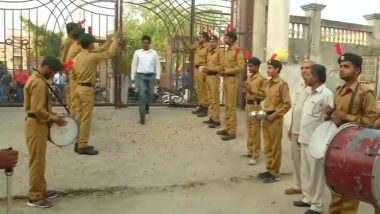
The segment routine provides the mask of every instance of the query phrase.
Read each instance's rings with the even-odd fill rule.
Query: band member
[[[238,90],[239,84],[239,73],[244,70],[245,62],[244,55],[240,49],[235,43],[237,39],[236,31],[230,30],[225,36],[225,43],[229,46],[225,54],[225,58],[224,62],[223,71],[219,72],[219,75],[223,77],[223,83],[225,103],[225,117],[226,129],[218,131],[217,134],[222,136],[222,140],[226,141],[231,140],[236,138],[237,124],[237,114],[236,110]]]
[[[330,116],[331,120],[339,126],[347,122],[355,122],[367,127],[376,116],[377,109],[375,96],[372,90],[363,84],[358,82],[358,78],[362,70],[362,57],[353,53],[346,53],[338,58],[338,62],[340,65],[340,78],[345,81],[344,85],[338,87],[334,98],[335,108],[329,107],[325,107],[325,112]],[[344,196],[340,196],[332,192],[332,200],[329,209],[329,214],[357,213],[359,205],[359,201],[356,199]]]
[[[209,40],[209,36],[207,32],[200,32],[198,39],[198,44],[192,44],[186,40],[182,40],[183,44],[186,48],[190,50],[195,51],[194,60],[195,67],[194,70],[194,79],[195,89],[197,96],[197,101],[198,105],[197,109],[192,112],[193,114],[197,114],[197,116],[202,117],[206,117],[208,112],[208,107],[209,103],[208,102],[206,82],[206,74],[198,69],[201,66],[205,66],[207,62],[207,56],[209,48],[208,42]]]
[[[47,186],[45,178],[46,155],[46,151],[49,132],[49,123],[55,123],[60,126],[64,126],[66,123],[63,117],[56,114],[51,111],[51,107],[48,98],[48,86],[46,81],[53,78],[56,73],[63,68],[63,66],[59,59],[51,56],[45,56],[39,69],[30,76],[24,88],[24,93],[25,97],[24,102],[24,109],[27,114],[27,118],[25,120],[25,126],[24,128],[29,155],[29,199],[27,203],[28,206],[45,208],[53,206],[52,204],[48,199],[54,198],[58,196],[58,193],[54,191],[47,191]]]
[[[291,109],[291,102],[288,85],[279,75],[282,68],[281,62],[272,58],[267,63],[267,73],[270,78],[267,82],[266,87],[266,99],[264,105],[264,109],[267,113],[267,119],[263,121],[262,128],[263,126],[264,148],[266,167],[267,171],[258,174],[258,178],[263,180],[264,183],[272,183],[280,180],[279,174],[281,165],[282,147],[281,143],[283,130],[283,117]]]
[[[67,37],[64,43],[61,45],[60,50],[60,59],[62,63],[65,63],[66,61],[67,54],[70,47],[73,42],[73,40],[71,34],[72,30],[75,30],[73,29],[78,28],[78,24],[73,22],[69,22],[71,23],[66,24]]]
[[[285,195],[302,194],[301,187],[301,146],[298,141],[301,119],[302,111],[304,102],[307,96],[308,86],[302,82],[300,91],[296,92],[292,110],[292,115],[290,128],[288,132],[288,139],[292,142],[291,149],[291,153],[293,169],[293,180],[294,186],[285,190]],[[309,60],[305,60],[301,66],[301,75],[303,80],[305,80],[305,74],[311,72],[311,65],[314,63]]]
[[[315,129],[324,122],[327,116],[322,109],[326,106],[334,107],[334,94],[325,86],[326,76],[326,69],[323,65],[313,64],[311,67],[311,72],[307,72],[304,76],[304,79],[309,91],[303,105],[298,141],[301,145],[301,181],[302,193],[304,194],[304,198],[300,201],[294,201],[293,204],[297,207],[311,207],[304,214],[318,214],[322,213],[322,208],[325,185],[325,180],[323,170],[323,159],[316,159],[310,155],[309,146],[310,139]]]
[[[249,162],[250,165],[255,165],[259,158],[261,150],[261,121],[255,118],[251,118],[248,114],[253,111],[259,111],[263,109],[261,103],[265,98],[266,79],[259,72],[261,61],[255,57],[251,57],[248,61],[247,65],[250,74],[245,84],[246,100],[247,126],[248,139],[247,140],[247,147],[248,151],[247,156],[251,158]]]
[[[73,77],[73,75],[71,69],[67,69],[65,73],[68,81],[68,89],[66,95],[66,102],[71,114],[74,118],[76,118],[75,113],[74,100],[73,102],[74,96],[74,91],[77,84],[77,83]],[[85,30],[86,29],[77,27],[71,31],[71,35],[72,43],[70,46],[66,56],[66,61],[71,60],[82,50],[79,40],[79,36],[85,32]]]
[[[206,80],[208,100],[210,105],[209,106],[209,120],[203,122],[208,124],[209,128],[216,128],[220,126],[220,109],[219,94],[220,80],[219,71],[223,70],[224,58],[224,51],[219,48],[218,37],[211,35],[209,44],[210,48],[208,52],[207,61],[207,66],[201,68],[206,75]]]
[[[16,165],[18,161],[18,152],[17,150],[13,150],[3,149],[5,150],[0,150],[0,169],[14,168]]]
[[[161,73],[161,66],[159,61],[159,57],[158,53],[154,50],[150,48],[151,40],[150,36],[144,35],[142,38],[142,49],[136,50],[133,56],[131,68],[131,78],[133,83],[136,78],[136,83],[138,90],[139,106],[140,120],[140,124],[145,124],[145,114],[149,114],[149,109],[151,98],[152,91],[155,80],[159,86],[159,82]]]
[[[74,77],[78,83],[75,90],[74,95],[75,106],[77,106],[77,119],[80,125],[77,153],[83,155],[97,155],[98,151],[93,148],[93,146],[89,146],[89,139],[91,124],[94,101],[94,86],[97,74],[97,65],[102,61],[111,58],[114,54],[116,50],[116,46],[121,33],[119,32],[115,36],[108,50],[104,51],[98,51],[94,50],[94,44],[95,38],[90,34],[84,34],[80,35],[79,40],[83,50],[74,58],[73,71]]]

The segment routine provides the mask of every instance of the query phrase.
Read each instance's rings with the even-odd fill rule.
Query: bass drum
[[[380,130],[363,128],[356,124],[352,123],[346,123],[338,128],[329,143],[325,152],[324,167],[326,183],[331,190],[337,194],[354,198],[371,204],[375,206],[380,206],[380,166],[379,161],[380,137]]]

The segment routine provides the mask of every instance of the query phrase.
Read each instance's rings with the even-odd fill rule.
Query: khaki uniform
[[[71,45],[73,44],[74,40],[73,40],[70,38],[66,38],[66,39],[62,45],[61,44],[60,51],[60,59],[62,63],[65,63],[66,61],[68,52]]]
[[[46,79],[37,72],[34,72],[27,81],[24,90],[24,110],[29,116],[25,119],[24,129],[29,155],[29,199],[36,200],[43,198],[43,194],[47,191],[47,186],[45,178],[46,158],[46,150],[49,132],[48,123],[57,118],[56,114],[51,111],[51,107],[48,100],[48,87],[46,81]]]
[[[75,79],[73,74],[73,70],[71,67],[71,69],[67,71],[68,80],[68,90],[66,96],[66,102],[68,103],[68,107],[72,116],[76,119],[76,112],[78,107],[76,105],[75,107],[74,97],[75,99],[74,93],[77,83],[76,79]],[[66,61],[74,59],[82,50],[82,48],[79,41],[73,41],[73,42],[69,49],[66,57]],[[100,51],[104,51],[108,49],[111,43],[108,39],[103,45],[98,48],[94,50]]]
[[[195,88],[197,95],[197,101],[199,106],[203,106],[206,107],[209,105],[207,92],[206,81],[206,74],[203,72],[199,71],[199,67],[202,66],[206,65],[207,61],[207,57],[209,48],[209,44],[197,45],[192,44],[188,41],[186,40],[185,39],[183,43],[186,48],[190,50],[195,51],[194,62],[195,66],[194,73],[194,78]]]
[[[289,89],[287,83],[279,77],[274,79],[268,79],[266,87],[266,99],[264,105],[264,110],[269,114],[275,114],[275,119],[271,122],[264,120],[262,125],[263,129],[264,145],[265,160],[267,169],[271,174],[275,176],[279,176],[281,164],[282,148],[283,121],[283,116],[290,110],[291,106],[291,99],[289,93]]]
[[[110,46],[107,51],[103,51],[93,50],[94,51],[83,50],[74,58],[73,73],[74,77],[77,81],[78,84],[74,92],[74,104],[77,108],[76,113],[76,118],[80,125],[80,130],[78,142],[78,149],[85,148],[89,145],[88,144],[91,126],[92,115],[94,103],[94,89],[93,87],[95,83],[97,74],[97,65],[102,61],[111,58],[114,54],[116,50],[117,40],[115,37],[114,40]]]
[[[224,70],[226,74],[223,78],[223,83],[225,102],[225,117],[226,129],[228,130],[228,134],[236,135],[237,127],[237,114],[236,110],[238,89],[239,87],[239,73],[245,69],[245,61],[243,53],[237,45],[232,45],[234,46],[228,48],[225,54],[224,66]]]
[[[219,92],[220,82],[220,76],[217,74],[223,69],[224,57],[224,51],[218,48],[214,48],[216,49],[211,50],[208,52],[207,61],[207,66],[211,71],[212,69],[212,73],[207,74],[206,79],[207,91],[209,106],[209,112],[208,112],[211,119],[216,122],[220,122],[220,105],[219,98],[220,90]]]
[[[359,83],[354,83],[351,87],[346,89],[342,86],[338,87],[334,97],[335,101],[335,108],[344,112],[347,113],[347,118],[343,121],[337,121],[338,126],[344,123],[349,122],[356,122],[361,124],[365,126],[370,125],[376,116],[377,108],[376,103],[376,99],[373,93],[373,91],[364,85]],[[329,214],[356,214],[359,206],[359,202],[357,199],[346,197],[342,197],[337,195],[332,192],[332,200],[329,209]],[[351,97],[354,97],[353,102],[351,101]],[[352,102],[352,109],[351,106],[350,108]],[[352,95],[357,94],[354,96]]]
[[[247,147],[248,151],[252,154],[253,159],[258,159],[260,155],[261,147],[261,121],[248,116],[249,112],[262,110],[261,102],[265,99],[266,79],[259,73],[255,74],[251,74],[247,79],[247,83],[250,87],[251,91],[246,91],[246,105],[245,109],[247,114],[247,134],[248,132]]]

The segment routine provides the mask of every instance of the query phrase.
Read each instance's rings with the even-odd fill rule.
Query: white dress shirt
[[[291,124],[292,131],[291,129],[292,134],[299,134],[301,119],[302,111],[305,99],[308,97],[308,92],[309,94],[310,89],[307,85],[303,84],[301,84],[301,90],[297,91],[295,95],[295,101],[293,102],[292,119],[292,126]]]
[[[334,107],[334,95],[324,84],[319,87],[313,90],[309,87],[310,92],[304,103],[302,112],[300,128],[299,136],[298,140],[300,143],[309,144],[310,138],[314,131],[320,124],[324,122],[327,116],[323,111],[323,108],[326,106]]]
[[[136,73],[155,73],[156,79],[160,79],[161,71],[161,67],[158,54],[155,50],[151,49],[147,50],[141,49],[135,51],[133,56],[131,68],[131,80],[134,80],[135,78]]]

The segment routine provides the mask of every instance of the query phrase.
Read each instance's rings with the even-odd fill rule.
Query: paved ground
[[[117,110],[106,107],[99,107],[95,110],[91,141],[101,152],[100,156],[88,157],[74,155],[72,147],[61,149],[49,144],[48,153],[47,179],[49,187],[66,193],[64,197],[56,200],[56,207],[46,210],[26,208],[24,199],[14,200],[14,213],[58,213],[85,213],[131,213],[136,214],[155,213],[208,213],[228,214],[243,213],[267,214],[276,213],[303,213],[304,209],[294,208],[291,204],[293,200],[298,200],[301,196],[283,196],[283,190],[291,185],[290,146],[288,141],[284,139],[283,174],[280,182],[273,184],[263,184],[251,177],[264,170],[264,165],[262,161],[255,167],[247,166],[247,160],[240,156],[245,150],[245,138],[244,116],[241,111],[239,117],[240,126],[237,140],[224,143],[215,135],[215,131],[201,125],[202,120],[191,115],[190,109],[154,108],[148,118],[146,126],[137,125],[137,108]],[[20,151],[20,162],[13,177],[13,195],[22,196],[27,193],[27,156],[25,142],[22,131],[24,114],[20,108],[0,108],[0,137],[1,147],[12,146]],[[0,178],[0,197],[5,195],[5,177]],[[362,203],[359,213],[372,213],[372,208]],[[0,202],[0,210],[5,209],[4,202]],[[326,190],[326,205],[330,199]]]

